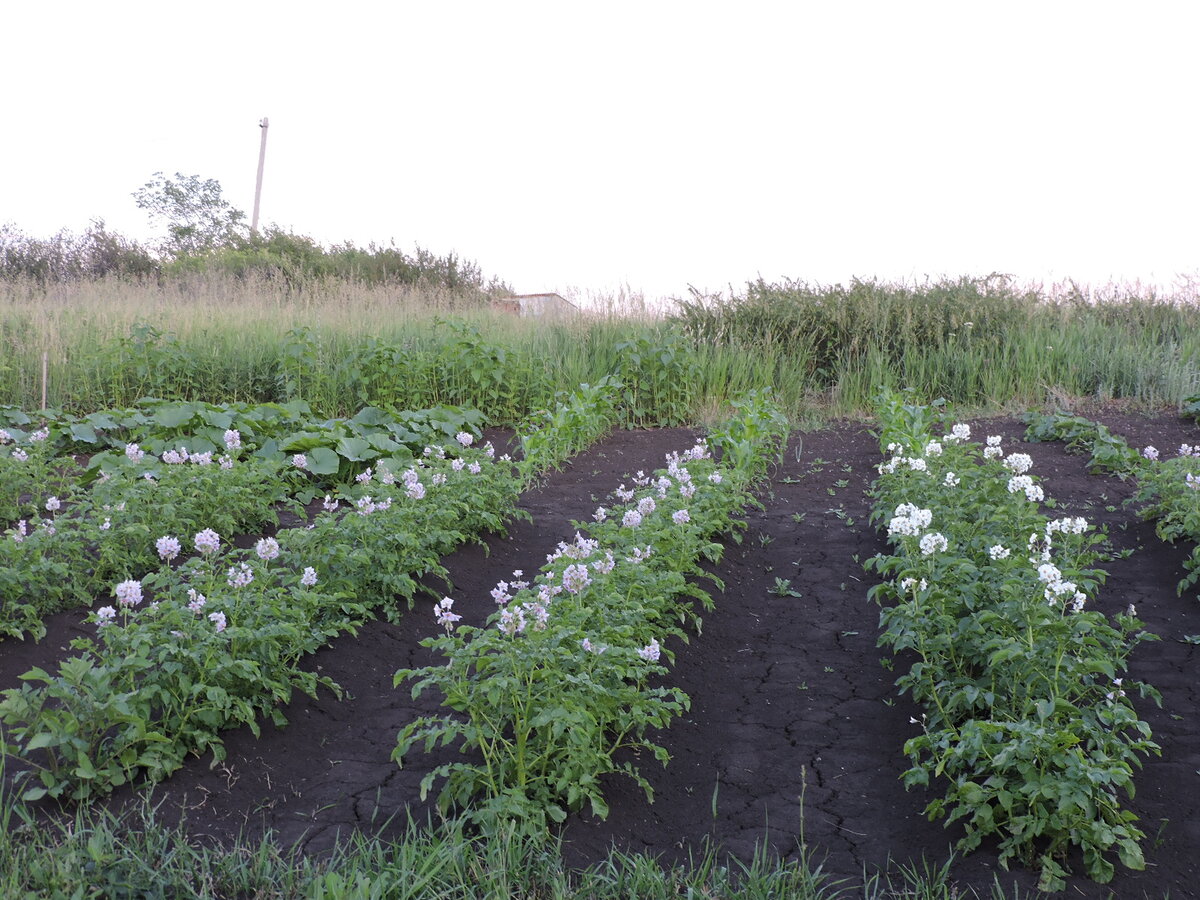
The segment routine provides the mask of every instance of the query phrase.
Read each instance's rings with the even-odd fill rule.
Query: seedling
[[[802,594],[791,589],[791,580],[778,577],[776,577],[774,587],[770,589],[772,593],[778,596],[788,596],[796,598],[801,598]]]

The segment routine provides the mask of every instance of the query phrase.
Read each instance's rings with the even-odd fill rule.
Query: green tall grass
[[[307,400],[319,414],[341,415],[370,404],[417,408],[446,403],[480,407],[494,424],[513,424],[552,403],[557,392],[613,375],[626,382],[625,425],[657,425],[713,419],[731,395],[768,384],[791,416],[865,415],[879,386],[912,387],[922,396],[947,398],[967,410],[1007,409],[1062,398],[1119,399],[1147,407],[1178,406],[1200,392],[1200,308],[1192,297],[1160,297],[1144,291],[1050,294],[1014,287],[1002,279],[964,279],[911,286],[855,281],[847,287],[755,282],[738,295],[688,298],[663,316],[610,308],[561,319],[522,319],[494,309],[483,291],[424,284],[374,283],[293,272],[288,278],[214,268],[150,280],[123,276],[67,281],[0,279],[0,402],[34,410],[41,405],[42,354],[49,358],[48,405],[74,412],[131,405],[143,396],[223,402]]]
[[[697,344],[752,353],[761,349],[790,361],[804,372],[804,390],[838,414],[865,412],[878,386],[912,387],[922,396],[943,396],[964,407],[994,408],[1043,402],[1049,394],[1104,400],[1120,398],[1148,406],[1177,405],[1200,389],[1200,306],[1193,295],[1160,297],[1153,292],[1114,287],[1090,294],[1077,288],[1055,294],[1014,286],[1005,278],[996,276],[910,285],[854,280],[848,287],[810,285],[803,282],[751,283],[743,294],[714,297],[695,295],[681,303],[676,323]]]
[[[679,897],[719,897],[731,900],[850,900],[853,896],[867,900],[946,900],[981,896],[954,883],[950,864],[911,863],[861,875],[861,880],[836,879],[823,870],[818,852],[801,843],[787,860],[759,847],[748,861],[729,856],[708,843],[682,863],[670,864],[650,855],[615,851],[585,870],[570,870],[563,862],[558,838],[524,839],[511,832],[472,836],[458,821],[418,825],[410,820],[395,840],[383,841],[358,831],[345,838],[330,855],[310,858],[281,846],[269,834],[260,839],[240,838],[231,847],[199,842],[190,836],[184,824],[166,824],[148,803],[121,817],[105,811],[81,809],[57,822],[38,821],[30,811],[0,795],[0,897],[202,898],[206,900],[299,900],[431,900],[589,898],[596,900],[667,900]],[[1019,899],[1020,890],[1005,891],[996,880],[985,897]]]

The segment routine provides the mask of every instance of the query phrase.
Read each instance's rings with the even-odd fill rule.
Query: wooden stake
[[[48,402],[48,352],[44,352],[42,362],[42,385],[41,408],[46,410]]]

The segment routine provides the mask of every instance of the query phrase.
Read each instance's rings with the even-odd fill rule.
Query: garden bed
[[[885,545],[869,521],[866,491],[880,458],[877,440],[861,425],[844,424],[808,434],[795,434],[739,545],[730,544],[715,571],[726,584],[690,645],[673,644],[677,659],[666,680],[691,695],[691,709],[655,738],[673,757],[666,769],[645,758],[639,768],[654,790],[654,804],[627,778],[607,781],[608,819],[574,815],[562,831],[566,861],[580,867],[603,857],[611,845],[680,860],[710,837],[744,858],[764,836],[781,856],[795,856],[802,822],[805,840],[833,875],[849,878],[910,859],[943,860],[960,831],[925,821],[920,812],[938,790],[905,792],[899,777],[909,764],[901,749],[920,713],[892,684],[908,662],[897,658],[889,672],[876,645],[880,610],[865,597],[875,579],[861,565]],[[295,696],[285,729],[267,728],[258,740],[244,727],[224,734],[227,759],[215,768],[195,758],[153,793],[165,812],[183,811],[192,836],[223,842],[271,829],[279,842],[320,854],[353,829],[397,835],[411,814],[421,820],[434,812],[418,800],[420,781],[432,767],[458,757],[452,750],[413,754],[402,770],[391,759],[397,732],[416,716],[438,712],[438,698],[392,687],[395,670],[437,662],[418,642],[436,632],[431,599],[422,599],[396,623],[372,622],[311,656],[306,665],[343,686],[346,698]],[[1134,492],[1131,483],[1087,473],[1087,460],[1056,444],[1023,445],[1062,515],[1081,515],[1108,529],[1115,548],[1136,551],[1102,565],[1110,574],[1095,603],[1108,614],[1135,603],[1139,616],[1162,640],[1137,647],[1129,674],[1160,689],[1164,707],[1134,701],[1164,751],[1135,776],[1139,793],[1129,802],[1146,834],[1144,873],[1119,868],[1106,887],[1073,876],[1067,896],[1189,896],[1197,882],[1200,808],[1200,649],[1181,638],[1200,633],[1200,603],[1175,591],[1189,547],[1164,545],[1123,501]],[[455,611],[476,625],[496,608],[488,591],[516,568],[534,572],[570,530],[569,519],[585,520],[632,471],[659,467],[665,453],[689,447],[694,431],[671,429],[614,433],[521,499],[533,519],[512,524],[508,536],[459,550],[444,560],[454,584]],[[48,667],[82,626],[78,613],[52,616],[43,642],[0,642],[0,688],[17,685],[19,674],[36,665]],[[1200,428],[1172,416],[1150,418],[1115,413],[1095,416],[1136,447],[1200,443]],[[1004,885],[1037,883],[1035,871],[999,871],[993,847],[986,846],[954,864],[953,878],[986,893],[997,870]],[[1011,448],[1025,431],[1015,419],[973,423],[975,434],[1000,433]],[[139,795],[124,787],[105,803],[118,807],[138,802]]]

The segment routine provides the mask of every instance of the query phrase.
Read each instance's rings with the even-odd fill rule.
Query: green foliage
[[[409,820],[394,840],[381,841],[356,832],[319,858],[281,847],[270,837],[241,837],[217,848],[191,839],[185,822],[165,825],[151,805],[139,805],[120,817],[104,810],[81,808],[61,821],[36,821],[21,802],[0,794],[0,896],[56,900],[89,897],[153,900],[184,897],[212,900],[241,897],[323,900],[472,900],[483,897],[527,900],[576,897],[591,900],[670,900],[681,896],[725,898],[729,900],[832,900],[846,895],[847,886],[825,874],[810,848],[803,847],[783,860],[767,850],[765,837],[748,860],[725,854],[709,842],[686,861],[668,865],[649,855],[615,851],[584,871],[570,871],[564,863],[559,839],[539,835],[530,839],[507,827],[494,833],[478,834],[461,820],[422,825]],[[884,890],[875,875],[863,885],[863,898],[949,897],[952,886],[944,866],[934,873],[940,889],[914,867],[911,876],[907,868]]]
[[[1143,465],[1143,458],[1121,438],[1115,435],[1105,426],[1082,417],[1065,413],[1043,414],[1030,411],[1023,417],[1027,427],[1025,440],[1035,442],[1054,440],[1065,442],[1071,450],[1090,452],[1091,457],[1089,465],[1092,471],[1116,475],[1122,479],[1138,475]]]
[[[682,313],[665,321],[620,320],[584,315],[558,322],[524,320],[487,310],[488,299],[503,289],[419,251],[416,278],[396,260],[397,274],[388,274],[394,250],[378,250],[378,265],[356,250],[351,263],[322,262],[308,238],[275,236],[286,259],[221,268],[220,259],[242,252],[235,247],[174,260],[154,282],[115,279],[71,287],[0,280],[0,335],[8,352],[0,355],[0,401],[30,408],[40,402],[41,351],[50,350],[49,403],[76,411],[134,404],[148,394],[171,400],[274,402],[302,399],[323,415],[345,415],[365,405],[406,408],[451,404],[485,409],[492,424],[515,425],[532,412],[552,405],[557,392],[613,374],[626,387],[620,410],[624,424],[679,423],[715,417],[730,397],[769,384],[789,415],[865,414],[879,385],[903,386],[979,408],[1042,403],[1047,396],[1126,398],[1143,405],[1175,405],[1195,393],[1200,355],[1200,307],[1153,296],[1076,299],[1015,292],[998,281],[913,287],[855,283],[852,288],[758,289],[748,298],[712,301],[714,321]],[[143,346],[129,342],[135,324],[155,329]],[[764,323],[740,328],[741,307],[753,308]]]
[[[44,425],[29,432],[16,427],[0,428],[0,524],[39,517],[45,510],[45,504],[51,496],[63,497],[70,489],[77,467],[72,459],[56,458],[54,442],[50,438],[49,428]]]
[[[788,420],[774,400],[771,389],[753,390],[729,402],[734,413],[710,434],[709,443],[720,452],[725,463],[742,472],[752,481],[764,477],[771,463],[777,463],[781,460],[789,428]]]
[[[97,611],[98,637],[74,642],[78,655],[65,661],[56,674],[33,673],[23,688],[6,692],[0,706],[8,754],[23,756],[40,782],[25,791],[29,800],[42,796],[84,798],[106,792],[141,773],[154,781],[169,775],[189,753],[224,756],[219,731],[242,723],[256,731],[261,717],[283,724],[280,708],[296,688],[312,694],[320,683],[335,687],[301,668],[298,661],[337,634],[354,628],[374,608],[393,609],[398,599],[411,601],[423,576],[444,574],[438,558],[485,529],[498,530],[514,515],[519,483],[510,465],[493,461],[490,451],[460,449],[461,456],[433,453],[398,478],[385,467],[360,479],[348,496],[355,499],[353,511],[320,516],[313,526],[280,532],[277,542],[261,541],[253,551],[204,548],[197,534],[195,555],[180,567],[169,566],[170,556],[136,585],[154,598],[144,606],[138,602]],[[163,517],[140,529],[145,551],[169,525],[172,505],[163,500]],[[134,503],[128,483],[115,476],[96,487],[124,497],[125,513]],[[238,469],[177,464],[167,469],[214,471],[218,478]],[[214,485],[204,490],[214,503],[237,495]],[[117,587],[118,604],[131,583]],[[207,510],[212,521],[221,521],[218,512]]]
[[[695,404],[699,373],[695,351],[679,336],[667,330],[654,335],[639,336],[616,344],[614,349],[619,363],[613,374],[622,384],[621,416],[628,427],[658,427],[682,425],[690,421]]]
[[[1200,582],[1200,447],[1181,445],[1173,458],[1163,458],[1168,451],[1148,446],[1140,453],[1104,426],[1083,417],[1064,414],[1044,415],[1030,412],[1024,420],[1029,424],[1027,440],[1060,440],[1076,451],[1089,453],[1091,469],[1137,479],[1138,489],[1132,500],[1142,505],[1138,513],[1144,518],[1154,520],[1157,536],[1172,543],[1184,537],[1197,545],[1184,563],[1187,574],[1178,584],[1179,594]]]
[[[696,293],[681,302],[675,322],[694,343],[727,347],[746,353],[780,353],[802,372],[806,391],[828,392],[830,401],[844,410],[864,410],[878,385],[909,385],[924,395],[949,397],[959,404],[1000,405],[1019,398],[1040,402],[1048,387],[1071,396],[1159,398],[1172,405],[1194,390],[1200,347],[1200,316],[1194,303],[1117,292],[1091,297],[1078,291],[1056,296],[1014,288],[1005,277],[994,275],[982,279],[962,278],[912,286],[854,279],[849,285],[822,286],[787,280],[779,283],[751,282],[741,294],[709,296]]]
[[[371,244],[361,248],[349,241],[327,247],[308,236],[269,226],[258,233],[233,232],[217,246],[176,256],[163,270],[168,277],[191,274],[230,275],[241,280],[257,275],[289,285],[299,285],[314,279],[363,284],[396,284],[437,286],[462,294],[464,301],[477,306],[487,302],[489,294],[507,291],[507,286],[497,278],[486,279],[477,263],[463,259],[453,252],[439,255],[418,246],[411,255],[396,247]]]
[[[1138,475],[1139,489],[1134,499],[1143,504],[1138,513],[1145,518],[1154,520],[1157,535],[1165,541],[1174,542],[1181,539],[1187,539],[1196,545],[1184,563],[1187,573],[1178,585],[1179,594],[1200,582],[1200,448],[1193,448],[1186,454],[1181,447],[1179,454],[1171,459],[1157,459],[1145,462]]]
[[[114,590],[119,606],[96,610],[97,638],[75,641],[76,655],[63,662],[56,673],[32,672],[23,688],[6,691],[0,705],[4,755],[21,756],[28,765],[25,797],[91,798],[141,775],[155,780],[168,776],[188,754],[224,755],[219,731],[241,723],[256,731],[265,716],[282,725],[280,707],[296,688],[312,694],[320,684],[337,687],[299,667],[300,659],[376,612],[397,616],[400,601],[411,604],[424,578],[446,576],[439,557],[485,531],[498,532],[517,515],[516,500],[530,469],[519,470],[488,443],[478,450],[464,424],[479,420],[476,412],[442,409],[397,415],[369,407],[344,424],[334,452],[318,430],[302,455],[283,461],[303,434],[283,450],[260,433],[219,432],[227,453],[217,462],[199,434],[190,437],[191,451],[167,449],[161,461],[131,443],[121,455],[101,452],[90,497],[78,491],[55,527],[0,540],[0,552],[47,559],[43,541],[74,539],[73,560],[83,560],[84,571],[70,570],[55,583],[76,586],[120,571],[128,579]],[[275,517],[277,508],[323,461],[322,450],[331,458],[330,472],[340,470],[339,458],[352,462],[353,483],[324,498],[325,513],[305,528],[288,529],[248,550],[224,549],[212,527],[219,524],[227,535]],[[217,428],[238,422],[235,414],[198,405],[158,405],[137,414],[137,425],[174,430],[200,417]],[[588,422],[568,417],[546,426],[548,446],[578,446],[597,435]],[[182,549],[161,546],[175,534],[187,537],[200,524],[210,533],[193,538],[197,554],[177,567],[170,562]],[[242,410],[261,431],[290,420],[287,408]],[[394,439],[402,421],[425,430],[405,434],[428,441],[416,458]],[[29,559],[14,558],[11,570],[27,597],[36,568]],[[37,625],[35,604],[26,604],[4,621]],[[157,571],[146,572],[153,546],[162,559]],[[143,589],[154,599],[143,607]]]
[[[1035,505],[1044,493],[1033,477],[1023,474],[1031,463],[1025,454],[1005,454],[999,438],[989,437],[986,449],[968,441],[969,429],[957,424],[945,437],[935,438],[933,413],[891,396],[880,406],[881,430],[892,458],[880,466],[873,519],[886,520],[893,552],[868,560],[867,567],[889,578],[870,592],[883,605],[881,645],[915,654],[916,661],[896,683],[924,707],[920,734],[904,744],[912,764],[904,783],[929,787],[935,777],[945,783],[945,794],[926,807],[930,818],[962,819],[967,831],[960,847],[971,850],[990,834],[999,837],[1002,863],[1015,855],[1041,866],[1043,889],[1060,889],[1066,873],[1062,861],[1068,846],[1080,846],[1088,876],[1105,883],[1113,877],[1112,852],[1129,868],[1144,868],[1135,814],[1121,807],[1118,792],[1133,793],[1133,772],[1141,754],[1159,752],[1146,723],[1138,719],[1126,692],[1159,699],[1152,686],[1122,680],[1128,654],[1138,642],[1151,639],[1130,609],[1110,623],[1102,613],[1086,609],[1106,575],[1094,566],[1101,540],[1081,518],[1048,520]]]
[[[138,279],[158,275],[159,263],[149,250],[132,240],[109,230],[102,219],[94,219],[84,233],[76,234],[64,229],[46,240],[26,235],[11,224],[0,224],[0,280],[20,281],[26,280],[40,284],[112,277]]]
[[[1200,394],[1195,394],[1184,399],[1182,405],[1182,413],[1192,418],[1197,421],[1200,421]]]
[[[234,462],[235,453],[224,457],[228,467],[195,451],[188,462],[168,464],[134,447],[131,455],[102,452],[92,457],[93,473],[100,473],[89,489],[80,482],[66,492],[39,501],[39,519],[18,520],[0,536],[0,593],[9,612],[0,631],[15,636],[44,633],[41,617],[76,604],[89,604],[95,594],[106,592],[113,580],[139,577],[158,564],[153,541],[164,534],[192,534],[208,526],[227,534],[246,532],[278,523],[278,511],[296,505],[288,499],[303,477],[297,470],[283,470],[282,459],[252,457]]]
[[[722,548],[712,538],[737,526],[732,517],[751,500],[747,491],[762,470],[756,456],[774,453],[779,434],[760,425],[783,419],[761,396],[740,404],[738,422],[723,429],[726,435],[740,435],[743,454],[725,453],[719,465],[703,445],[667,457],[667,469],[635,479],[636,490],[616,489],[613,510],[597,509],[594,523],[577,523],[574,543],[562,544],[530,585],[517,573],[492,591],[500,607],[484,628],[456,627],[451,598],[444,598],[433,611],[447,633],[421,642],[444,656],[446,663],[396,672],[395,685],[412,680],[414,697],[433,687],[453,714],[422,717],[401,730],[393,756],[401,765],[412,748],[456,745],[478,753],[480,762],[455,762],[438,767],[422,781],[422,795],[444,778],[437,802],[444,815],[454,806],[492,830],[509,821],[532,836],[583,807],[604,818],[603,776],[617,772],[629,776],[650,795],[649,785],[632,763],[619,761],[618,751],[629,748],[666,763],[666,752],[648,738],[647,730],[664,727],[690,704],[683,692],[651,683],[667,672],[659,658],[673,659],[662,645],[669,638],[687,639],[681,625],[700,622],[692,604],[711,605],[711,598],[687,578],[707,576],[699,562],[719,560]]]
[[[146,212],[153,224],[165,224],[167,236],[162,247],[166,253],[174,257],[205,252],[228,244],[245,232],[245,213],[233,207],[222,195],[222,188],[217,180],[179,173],[169,178],[160,171],[132,195],[137,206]]]
[[[559,393],[554,409],[532,414],[517,431],[522,450],[522,458],[519,464],[524,478],[529,481],[538,473],[560,468],[571,457],[595,441],[611,428],[615,417],[615,405],[620,384],[608,376],[594,385],[582,384],[570,393]]]

